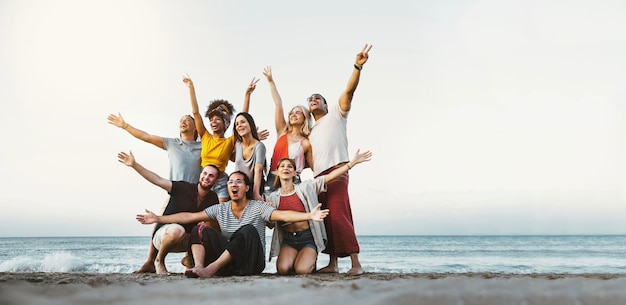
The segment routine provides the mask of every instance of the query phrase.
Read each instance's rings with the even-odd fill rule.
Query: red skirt
[[[360,249],[355,233],[348,191],[349,177],[346,173],[328,183],[326,192],[319,194],[319,200],[322,204],[322,208],[328,208],[330,211],[324,222],[328,238],[328,243],[323,253],[344,257],[354,253],[359,253]],[[319,174],[318,176],[325,175],[336,169],[338,167],[333,167]]]

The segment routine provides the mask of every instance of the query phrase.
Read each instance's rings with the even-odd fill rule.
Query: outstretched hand
[[[369,150],[362,153],[360,153],[360,149],[357,149],[357,151],[354,156],[353,160],[351,161],[352,165],[350,166],[353,166],[360,163],[370,161],[372,156],[372,152],[370,151]]]
[[[131,151],[130,150],[128,154],[127,154],[124,152],[119,152],[118,155],[118,161],[130,167],[132,167],[135,163],[135,158]]]
[[[109,114],[108,118],[108,123],[120,128],[123,128],[128,125],[127,124],[121,114],[119,112],[117,116],[113,114]]]
[[[261,79],[256,79],[256,77],[253,77],[253,78],[248,86],[246,91],[246,95],[249,95],[255,90],[257,82]]]
[[[361,52],[360,52],[356,55],[356,59],[355,64],[358,66],[362,66],[367,62],[368,58],[368,53],[372,47],[372,45],[366,43]]]
[[[327,209],[323,210],[319,210],[321,209],[321,204],[319,204],[310,212],[311,216],[311,220],[319,222],[323,221],[324,218],[326,218],[329,212],[329,210]]]
[[[145,215],[139,214],[136,215],[136,219],[142,224],[149,224],[156,223],[157,221],[157,216],[152,212],[146,209],[145,210],[146,214]]]
[[[261,141],[265,140],[269,137],[270,133],[267,129],[259,130],[258,126],[257,128],[257,134],[259,138]]]
[[[266,77],[268,82],[272,82],[273,80],[272,72],[271,70],[271,66],[266,66],[264,69],[263,73],[265,77]]]

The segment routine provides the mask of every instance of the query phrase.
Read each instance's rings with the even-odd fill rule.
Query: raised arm
[[[108,117],[108,123],[125,130],[130,134],[136,138],[141,140],[152,144],[162,149],[164,148],[163,143],[163,138],[159,136],[152,135],[142,130],[135,128],[125,121],[120,112],[118,115],[110,114]]]
[[[312,151],[313,149],[308,138],[304,138],[301,142],[301,144],[303,148],[305,156],[306,166],[307,166],[313,170],[314,168],[314,164]]]
[[[271,215],[270,218],[271,221],[294,222],[306,221],[313,220],[311,221],[321,222],[328,215],[329,211],[328,209],[320,210],[322,204],[318,204],[310,213],[306,213],[293,211],[289,210],[274,210]]]
[[[189,88],[190,100],[195,123],[195,126],[199,136],[202,137],[207,130],[204,124],[203,119],[198,106],[194,85],[192,81],[189,77],[183,77],[183,81],[187,86]]]
[[[345,173],[347,173],[351,169],[358,164],[371,160],[372,153],[369,151],[365,151],[364,153],[360,153],[360,150],[357,150],[354,157],[351,161],[340,167],[328,174],[324,176],[324,183],[326,184],[331,181]]]
[[[261,79],[256,79],[254,76],[252,80],[246,90],[244,100],[242,111],[243,112],[249,112],[249,110],[250,98],[253,91],[255,90],[257,82]]]
[[[275,125],[278,138],[279,137],[286,132],[286,128],[287,124],[285,119],[283,106],[282,104],[282,100],[279,94],[272,75],[271,66],[268,66],[264,68],[263,74],[265,75],[270,86],[271,93],[275,106]]]
[[[148,170],[141,165],[135,161],[134,155],[130,151],[127,155],[125,152],[119,152],[118,155],[118,161],[134,169],[143,177],[148,181],[155,185],[160,187],[168,192],[171,192],[172,186],[172,181],[161,177],[155,173]]]
[[[242,112],[249,112],[249,108],[251,95],[254,90],[255,90],[256,86],[256,85],[260,79],[256,79],[254,76],[252,80],[246,90]],[[258,126],[257,129],[257,134],[259,138],[260,141],[266,140],[269,136],[269,131],[267,131],[267,129],[260,130]],[[233,162],[235,160],[231,158]]]
[[[353,97],[354,93],[358,85],[360,77],[360,74],[364,64],[368,61],[368,53],[372,46],[373,45],[366,44],[363,48],[361,52],[356,55],[356,60],[353,68],[353,72],[350,78],[347,86],[345,90],[340,97],[339,101],[340,109],[346,112],[351,110],[351,104]]]
[[[146,214],[137,214],[136,218],[139,222],[143,224],[164,223],[176,223],[180,224],[195,223],[203,221],[210,220],[207,214],[203,211],[193,213],[189,212],[183,212],[169,215],[159,216],[156,215],[152,212],[146,209]]]

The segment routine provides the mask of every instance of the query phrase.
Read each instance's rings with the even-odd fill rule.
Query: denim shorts
[[[212,188],[212,191],[216,193],[219,199],[220,198],[229,198],[228,189],[227,187],[228,177],[224,172],[217,182]]]
[[[303,231],[297,232],[293,232],[282,231],[283,239],[281,247],[288,246],[292,247],[298,251],[306,247],[311,248],[317,252],[317,248],[311,231],[312,230],[308,229]]]

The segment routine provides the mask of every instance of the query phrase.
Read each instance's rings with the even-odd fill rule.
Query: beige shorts
[[[165,224],[157,230],[153,237],[152,242],[154,246],[157,250],[160,249],[162,241],[166,234],[167,230],[173,228],[178,227],[182,228],[182,226],[178,224]],[[188,247],[189,243],[189,234],[185,233],[181,242],[168,252],[187,252]]]

